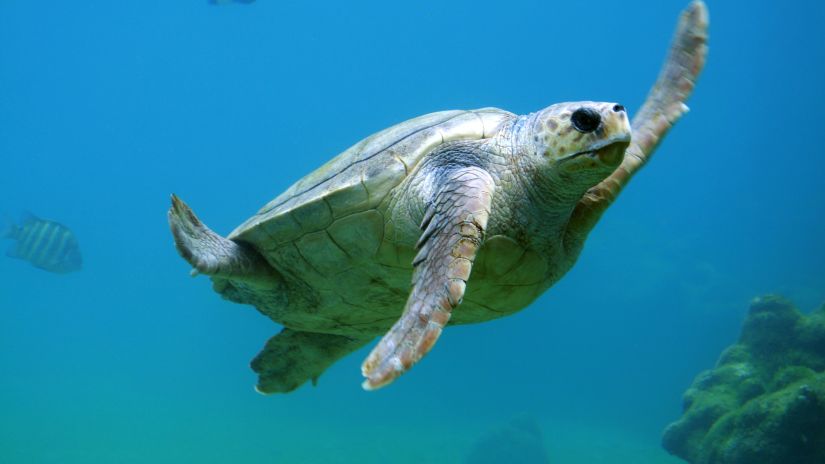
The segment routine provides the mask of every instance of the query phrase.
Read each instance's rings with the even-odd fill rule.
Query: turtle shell
[[[494,107],[467,111],[457,110],[431,113],[398,124],[365,138],[294,184],[233,231],[228,238],[253,244],[271,262],[279,259],[270,254],[284,244],[295,241],[312,233],[327,229],[334,223],[345,228],[347,222],[357,225],[359,221],[339,221],[340,219],[374,209],[417,165],[426,154],[445,142],[459,140],[476,140],[491,137],[502,123],[515,117],[512,113]]]

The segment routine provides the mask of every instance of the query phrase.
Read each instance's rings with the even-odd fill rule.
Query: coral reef
[[[542,440],[542,432],[535,418],[527,414],[522,414],[514,419],[504,426],[485,435],[474,445],[464,462],[468,464],[546,464],[550,462]]]
[[[792,304],[778,296],[767,296],[753,300],[738,343],[726,349],[720,357],[715,368],[699,374],[684,395],[682,418],[668,426],[663,435],[663,446],[670,453],[694,464],[825,464],[825,305],[807,316],[800,312]]]

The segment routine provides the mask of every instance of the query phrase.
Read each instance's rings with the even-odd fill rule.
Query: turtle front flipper
[[[708,23],[708,9],[701,0],[695,0],[681,13],[669,52],[658,77],[642,107],[632,121],[632,141],[625,154],[622,164],[608,177],[588,191],[580,201],[573,212],[565,241],[569,249],[580,249],[589,232],[635,174],[649,161],[659,144],[688,108],[685,103],[692,93],[699,75],[704,66],[707,53]]]
[[[173,193],[171,199],[172,205],[168,213],[168,219],[178,252],[194,268],[191,275],[204,274],[215,277],[239,280],[254,284],[272,282],[275,272],[262,256],[250,247],[220,236],[203,224],[189,207]]]
[[[264,394],[291,392],[309,380],[315,383],[322,373],[336,361],[366,344],[374,337],[370,336],[365,338],[306,332],[285,328],[277,335],[269,339],[262,351],[252,360],[251,367],[259,376],[257,391]]]
[[[461,303],[476,253],[482,242],[490,211],[495,185],[491,175],[483,169],[472,166],[443,171],[433,176],[438,191],[430,205],[421,226],[423,233],[417,244],[419,251],[414,260],[413,285],[402,316],[373,350],[362,366],[362,373],[367,378],[362,386],[369,390],[387,385],[421,359],[433,346],[450,318],[451,310]]]

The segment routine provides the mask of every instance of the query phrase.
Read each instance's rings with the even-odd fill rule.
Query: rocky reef
[[[767,296],[753,300],[738,343],[724,350],[714,369],[700,373],[683,396],[683,417],[666,428],[663,438],[663,447],[670,453],[694,464],[825,464],[825,305],[808,315],[800,312],[789,302],[777,296]]]

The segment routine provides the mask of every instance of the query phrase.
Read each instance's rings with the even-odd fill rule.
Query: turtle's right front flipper
[[[484,169],[473,165],[461,166],[462,156],[470,158],[466,153],[455,151],[453,162],[440,170],[429,173],[425,178],[438,188],[429,205],[421,226],[422,234],[417,245],[418,253],[413,262],[412,290],[407,300],[403,314],[372,351],[362,365],[362,373],[366,378],[362,386],[369,391],[383,387],[408,370],[431,350],[450,318],[451,311],[461,303],[477,252],[483,240],[492,205],[492,199],[496,186],[492,175]]]
[[[271,280],[275,275],[275,271],[258,252],[246,245],[220,236],[207,227],[182,200],[173,194],[171,198],[172,205],[168,213],[168,219],[178,253],[193,266],[192,275],[203,274],[211,276],[244,281],[250,283],[263,283]]]

